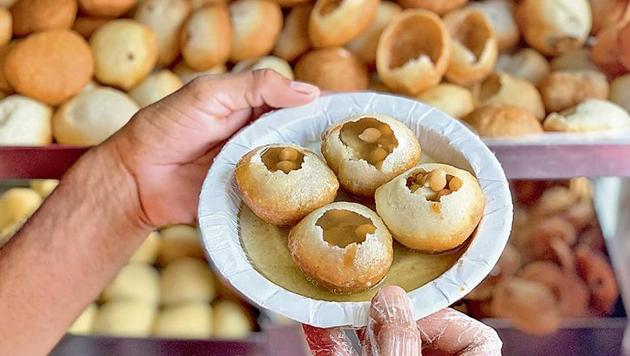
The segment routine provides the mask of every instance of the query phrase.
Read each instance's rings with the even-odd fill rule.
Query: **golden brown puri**
[[[232,26],[230,22],[230,15],[227,7],[223,5],[217,5],[215,6],[203,7],[194,11],[182,27],[180,35],[180,45],[182,56],[187,65],[194,70],[201,71],[206,70],[220,64],[225,63],[229,59],[231,47],[230,41],[226,40],[232,37]]]
[[[553,113],[549,114],[543,123],[544,129],[548,131],[580,132],[618,129],[630,127],[630,115],[621,107],[607,100],[595,99],[587,99],[576,106],[562,111],[558,113]]]
[[[492,70],[496,62],[498,54],[498,46],[495,33],[485,14],[478,9],[467,8],[454,11],[445,16],[444,21],[452,39],[451,57],[446,74],[447,79],[455,84],[466,85],[477,82],[487,76]]]
[[[558,112],[572,107],[589,98],[606,99],[609,93],[609,85],[606,76],[599,71],[587,70],[573,71],[558,71],[550,73],[538,86],[547,112]]]
[[[550,64],[545,57],[535,50],[530,48],[524,48],[512,54],[504,54],[500,55],[495,68],[498,71],[504,72],[516,78],[527,80],[533,84],[536,85],[546,77],[550,71]]]
[[[529,112],[517,107],[506,105],[488,105],[478,108],[464,118],[464,121],[470,125],[481,137],[511,137],[529,135],[542,133],[543,129],[539,120]]]
[[[90,38],[90,46],[94,55],[95,77],[102,83],[128,90],[137,84],[149,74],[157,62],[158,54],[158,45],[156,36],[149,28],[134,20],[126,19],[118,19],[109,22],[98,29]]]
[[[517,78],[502,72],[499,72],[488,75],[483,81],[478,83],[473,86],[472,91],[476,106],[491,105],[511,105],[521,108],[530,112],[540,120],[544,118],[545,114],[545,110],[543,102],[539,92],[533,84],[525,80]]]
[[[516,18],[525,41],[532,47],[544,54],[550,56],[555,56],[583,46],[591,29],[591,10],[587,0],[523,0],[517,5]]]
[[[417,100],[436,108],[455,118],[462,118],[474,110],[474,102],[471,91],[464,87],[459,86],[452,84],[444,83],[422,92],[416,96]]]
[[[3,67],[5,76],[11,88],[19,93],[51,105],[61,104],[80,92],[90,80],[94,71],[93,57],[89,47],[83,38],[74,32],[67,30],[49,30],[35,33],[11,46],[4,60]]]
[[[269,223],[276,225],[291,225],[296,223],[310,212],[334,200],[339,186],[337,179],[332,171],[311,151],[299,146],[278,144],[258,147],[245,154],[238,163],[235,172],[236,181],[244,203],[259,217]]]
[[[295,6],[290,11],[285,18],[284,22],[284,26],[276,42],[273,52],[273,54],[288,61],[292,61],[296,59],[301,55],[308,51],[311,46],[308,34],[308,24],[312,7],[311,5]]]
[[[367,114],[349,118],[330,127],[324,133],[322,139],[322,152],[330,168],[336,173],[341,185],[347,190],[355,195],[371,197],[377,188],[394,177],[417,164],[420,159],[421,149],[414,132],[401,122],[389,116],[380,114]]]
[[[271,52],[282,28],[283,19],[281,9],[277,3],[265,0],[238,0],[230,3],[229,8],[231,17],[232,31],[231,52],[230,57],[231,61],[236,62],[246,59],[264,56]]]
[[[312,212],[289,231],[288,246],[294,262],[315,284],[339,293],[350,293],[365,290],[377,284],[387,273],[393,260],[393,241],[388,229],[376,213],[364,206],[356,203],[338,202],[327,205]]]
[[[77,4],[75,0],[20,0],[10,9],[13,21],[13,33],[18,36],[27,35],[34,32],[48,30],[58,30],[71,28],[77,13]]]
[[[363,90],[367,88],[369,80],[368,68],[358,58],[345,48],[337,47],[319,49],[308,52],[299,59],[294,68],[294,73],[297,80],[308,82],[318,86],[321,90],[340,91],[354,91]]]
[[[481,219],[485,205],[485,198],[477,179],[468,172],[445,164],[432,163],[419,165],[398,176],[376,190],[375,197],[377,211],[397,241],[410,248],[423,251],[438,252],[450,250],[462,244],[474,231]]]
[[[446,70],[450,60],[451,48],[451,40],[445,25],[437,15],[428,11],[427,10],[405,10],[390,23],[383,32],[378,44],[376,62],[378,75],[387,86],[395,91],[407,94],[415,94],[439,84]]]
[[[310,15],[308,30],[311,43],[315,48],[321,48],[338,46],[342,46],[346,44],[365,30],[366,30],[376,16],[379,0],[358,0],[352,1],[330,0],[317,0]]]

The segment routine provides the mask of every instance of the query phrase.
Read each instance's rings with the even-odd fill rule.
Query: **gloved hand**
[[[317,356],[374,355],[483,355],[501,355],[502,342],[494,330],[480,322],[452,309],[443,309],[417,322],[414,321],[409,299],[405,291],[397,286],[385,286],[372,300],[367,327],[357,331],[361,344],[361,351],[354,350],[351,342],[346,333],[341,328],[325,329],[317,328],[306,325],[303,326],[308,344],[312,353]]]

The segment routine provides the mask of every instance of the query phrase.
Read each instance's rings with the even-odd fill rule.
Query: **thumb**
[[[395,286],[387,286],[382,288],[372,301],[369,315],[369,319],[366,331],[362,335],[362,349],[364,355],[421,355],[421,342],[420,333],[414,320],[409,299],[406,293],[402,288]]]

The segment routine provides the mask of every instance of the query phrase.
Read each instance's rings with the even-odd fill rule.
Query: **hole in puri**
[[[286,174],[294,170],[297,170],[301,168],[304,160],[304,154],[296,149],[291,147],[273,147],[267,149],[262,153],[261,158],[266,167],[269,171],[274,172],[279,170]]]

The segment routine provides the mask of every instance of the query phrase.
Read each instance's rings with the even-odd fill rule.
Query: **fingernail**
[[[414,324],[413,311],[412,313],[410,301],[406,293],[402,288],[395,286],[386,286],[381,289],[374,298],[372,302],[372,306],[371,315],[377,323],[391,323]]]
[[[312,95],[313,95],[319,92],[319,88],[310,84],[304,82],[296,81],[291,81],[290,86],[292,89],[303,94]]]

